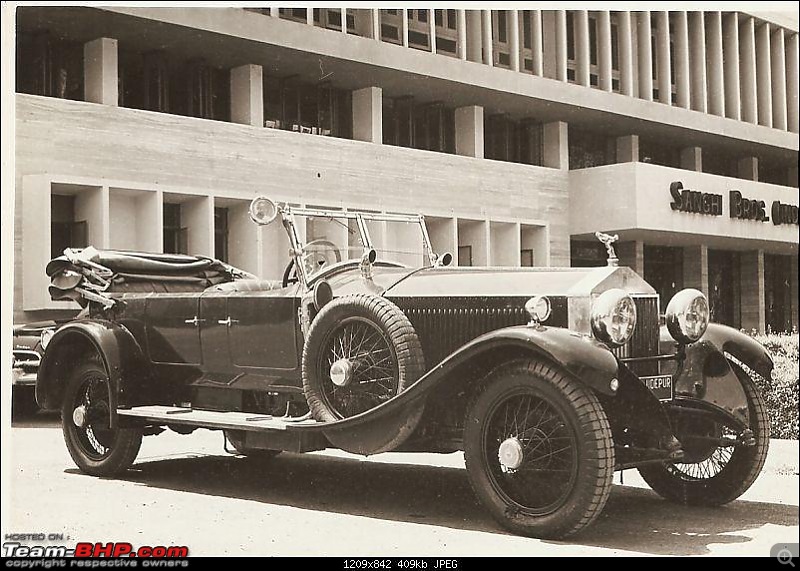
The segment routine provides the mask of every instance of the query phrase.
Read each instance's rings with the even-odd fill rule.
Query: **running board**
[[[200,410],[188,408],[151,405],[116,410],[119,416],[142,419],[155,424],[168,425],[185,425],[209,428],[260,431],[276,430],[284,431],[288,428],[318,424],[313,420],[289,420],[264,414],[253,413]]]

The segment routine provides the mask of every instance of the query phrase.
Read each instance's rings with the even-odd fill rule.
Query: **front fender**
[[[745,426],[749,425],[749,415],[747,398],[738,376],[729,364],[726,353],[731,355],[767,379],[771,378],[773,362],[769,354],[763,346],[750,337],[733,328],[718,324],[709,324],[706,332],[700,340],[685,347],[683,359],[679,363],[676,371],[674,384],[677,401],[684,406],[710,405]]]
[[[768,380],[771,378],[771,373],[774,367],[773,360],[766,349],[754,339],[738,330],[724,325],[712,323],[708,325],[706,332],[701,340],[710,342],[720,351],[729,353]]]
[[[85,319],[73,321],[61,327],[53,336],[39,366],[36,385],[36,400],[42,408],[53,410],[61,407],[67,381],[74,366],[93,352],[99,356],[103,363],[109,376],[110,396],[110,410],[114,411],[118,407],[127,405],[126,384],[133,379],[141,379],[150,377],[150,372],[140,346],[129,331],[124,326],[110,321]],[[112,414],[112,422],[117,417]]]
[[[513,347],[534,356],[549,360],[580,382],[603,394],[613,395],[608,383],[618,375],[618,362],[608,348],[592,339],[561,328],[548,327],[516,326],[493,331],[477,338],[458,349],[430,370],[415,383],[400,394],[375,408],[355,416],[317,426],[333,444],[343,449],[364,451],[370,449],[378,450],[392,436],[406,427],[410,419],[418,414],[430,391],[444,381],[457,367],[497,349]]]

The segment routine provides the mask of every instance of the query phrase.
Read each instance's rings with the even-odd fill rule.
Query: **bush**
[[[799,337],[797,332],[789,334],[776,334],[754,335],[754,338],[768,350],[774,362],[773,380],[764,379],[758,375],[753,375],[765,400],[771,423],[771,437],[782,439],[798,439],[798,407],[800,403],[798,388],[798,379],[799,357],[798,351]]]

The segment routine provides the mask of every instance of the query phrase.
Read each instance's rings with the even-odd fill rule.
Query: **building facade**
[[[282,228],[254,226],[247,217],[248,202],[258,194],[301,205],[425,214],[435,249],[453,253],[459,265],[542,266],[605,264],[605,250],[593,237],[595,230],[619,234],[619,257],[654,285],[665,303],[679,288],[696,287],[709,295],[714,319],[738,328],[784,330],[798,326],[798,44],[796,12],[783,17],[737,12],[646,12],[535,10],[227,8],[21,7],[16,16],[15,322],[70,313],[71,305],[49,300],[44,265],[68,245],[212,255],[267,278],[277,278],[289,256]],[[347,242],[347,234],[323,237]]]

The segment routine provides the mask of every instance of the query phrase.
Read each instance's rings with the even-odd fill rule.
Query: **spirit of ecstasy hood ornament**
[[[598,240],[605,245],[608,255],[608,266],[614,267],[618,266],[619,259],[616,255],[613,244],[618,241],[619,237],[617,234],[613,235],[606,234],[598,231],[594,233]]]

